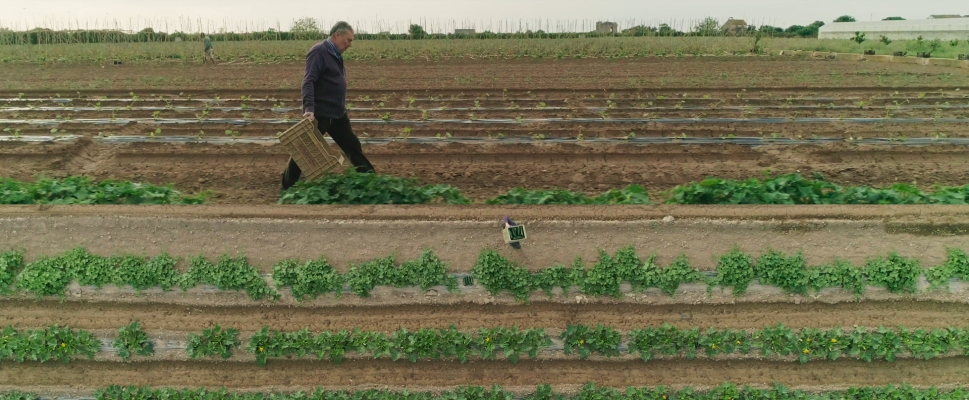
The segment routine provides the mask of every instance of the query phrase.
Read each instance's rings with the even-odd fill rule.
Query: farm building
[[[596,22],[596,32],[602,34],[613,34],[618,32],[618,24],[614,22]]]
[[[720,28],[724,33],[733,34],[741,33],[747,29],[748,25],[745,20],[739,19],[735,19],[731,18]]]
[[[827,24],[819,29],[819,39],[850,39],[854,37],[856,32],[864,32],[868,38],[875,38],[885,36],[893,40],[914,40],[920,37],[926,40],[960,40],[969,39],[969,18],[965,17],[958,18],[937,18],[921,20],[881,21],[842,23]]]

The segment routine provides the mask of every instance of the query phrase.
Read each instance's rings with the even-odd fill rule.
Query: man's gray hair
[[[342,35],[348,32],[354,32],[354,31],[350,24],[344,21],[339,21],[332,27],[330,32],[330,36]]]

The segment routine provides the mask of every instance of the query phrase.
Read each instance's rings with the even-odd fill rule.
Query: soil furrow
[[[554,144],[537,142],[533,144],[415,144],[395,143],[363,146],[378,172],[417,178],[424,184],[449,184],[457,187],[473,198],[481,200],[495,197],[515,187],[534,189],[567,189],[594,194],[632,184],[644,185],[655,198],[668,188],[713,176],[726,179],[748,179],[768,170],[776,174],[797,172],[808,177],[815,172],[838,184],[885,186],[897,183],[914,183],[928,190],[935,184],[964,185],[969,181],[969,165],[961,160],[967,146],[949,145],[892,147],[881,145],[855,145],[851,144],[747,146],[710,144],[698,145],[666,144],[633,145],[629,144]],[[86,149],[84,160],[78,160],[70,150],[79,144],[32,145],[6,142],[0,148],[0,176],[18,179],[32,179],[36,176],[88,175],[96,179],[119,179],[171,185],[189,193],[210,189],[218,194],[209,201],[217,203],[271,204],[278,200],[281,174],[287,159],[285,149],[278,145],[269,147],[259,144],[212,145],[198,144],[95,144]]]
[[[388,332],[403,328],[446,328],[453,324],[460,330],[503,326],[507,327],[563,329],[567,324],[604,325],[625,331],[668,323],[683,328],[758,329],[782,323],[791,328],[813,327],[824,328],[860,326],[875,327],[880,325],[931,328],[969,326],[969,305],[933,302],[884,302],[872,301],[831,304],[779,304],[757,303],[713,305],[694,305],[592,304],[578,305],[537,302],[527,305],[412,305],[320,308],[300,307],[181,306],[158,304],[131,304],[84,302],[25,301],[1,300],[5,324],[23,328],[40,328],[55,324],[88,330],[115,329],[137,319],[148,330],[199,331],[216,323],[245,331],[255,331],[265,326],[280,330],[293,331],[305,328],[315,331],[359,328],[363,330]]]
[[[274,361],[271,367],[264,368],[251,364],[216,362],[158,362],[125,364],[105,362],[78,361],[67,365],[56,363],[0,363],[0,382],[13,386],[70,386],[76,389],[101,387],[113,384],[194,387],[258,388],[271,386],[278,390],[313,386],[384,385],[413,388],[461,385],[506,385],[569,384],[592,381],[601,386],[692,385],[707,386],[729,381],[760,385],[779,383],[792,387],[896,384],[903,382],[916,385],[966,384],[969,378],[965,373],[969,363],[964,357],[928,360],[901,360],[891,363],[869,363],[851,360],[802,364],[792,362],[681,360],[587,362],[583,361],[522,361],[518,363],[477,361],[464,364],[453,362],[427,362],[416,365],[385,360],[352,361],[337,365],[327,362],[301,361]]]

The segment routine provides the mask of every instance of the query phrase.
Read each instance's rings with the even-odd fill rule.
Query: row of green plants
[[[756,400],[910,400],[914,399],[933,400],[962,400],[969,397],[969,388],[958,388],[943,390],[936,388],[916,388],[909,385],[869,387],[854,387],[837,391],[812,392],[790,389],[776,383],[769,388],[755,388],[726,382],[708,390],[695,390],[691,388],[673,389],[664,386],[615,388],[599,387],[590,382],[585,384],[576,394],[568,395],[554,392],[551,386],[546,384],[540,385],[533,391],[521,396],[521,400],[716,400],[733,399]],[[520,397],[496,385],[489,388],[478,386],[464,386],[441,392],[375,389],[368,389],[353,391],[341,391],[318,388],[311,392],[281,393],[231,392],[224,388],[214,389],[157,388],[113,385],[96,391],[95,400],[338,400],[508,400]],[[0,394],[0,400],[40,400],[36,394],[12,392]]]
[[[907,184],[897,184],[884,188],[874,188],[867,186],[857,186],[845,187],[826,181],[823,175],[815,173],[811,180],[798,174],[790,174],[760,179],[736,180],[711,178],[698,182],[677,186],[670,191],[666,202],[670,204],[967,204],[969,185],[952,187],[937,186],[934,192],[924,192],[915,186]]]
[[[46,362],[51,361],[60,361],[66,363],[77,357],[85,357],[92,359],[100,349],[102,342],[89,332],[82,330],[75,330],[69,327],[62,327],[55,325],[44,329],[20,331],[11,326],[4,327],[0,341],[0,360],[14,361],[20,363],[30,361]],[[129,325],[119,328],[117,336],[113,343],[119,357],[126,361],[134,355],[150,356],[154,354],[154,347],[138,321],[134,321]]]
[[[594,355],[612,357],[628,354],[638,355],[647,362],[659,356],[695,358],[701,354],[709,357],[755,353],[763,357],[795,357],[802,363],[817,360],[835,360],[845,357],[871,362],[875,360],[895,361],[900,354],[926,360],[955,353],[969,357],[969,331],[954,327],[930,329],[886,328],[868,329],[859,326],[849,330],[808,328],[793,330],[781,324],[754,331],[708,328],[678,328],[668,324],[634,330],[625,335],[616,329],[600,324],[595,327],[569,324],[560,335],[565,355],[577,354],[583,361]],[[451,359],[464,363],[473,357],[487,360],[504,359],[516,364],[524,355],[534,360],[542,350],[553,350],[551,338],[543,328],[523,329],[515,327],[481,328],[474,332],[461,332],[453,325],[446,329],[424,328],[414,331],[405,328],[389,333],[355,330],[326,331],[314,334],[307,328],[290,333],[263,327],[249,339],[244,351],[255,356],[257,364],[265,366],[270,359],[313,356],[339,364],[351,353],[369,357],[413,361]],[[53,326],[46,329],[20,332],[11,327],[4,328],[0,348],[0,359],[18,362],[59,360],[65,363],[78,356],[93,358],[102,343],[89,332]],[[217,357],[228,360],[242,345],[238,330],[215,325],[201,332],[189,334],[186,352],[191,359]],[[133,355],[151,356],[155,349],[137,320],[119,329],[114,344],[120,357],[127,362]]]
[[[839,327],[827,330],[812,328],[793,330],[781,324],[752,332],[740,330],[710,328],[702,331],[698,328],[682,329],[666,324],[660,327],[650,327],[630,331],[625,338],[617,329],[601,325],[594,327],[579,325],[569,325],[561,336],[566,354],[577,353],[583,360],[592,355],[619,356],[622,352],[621,344],[626,343],[628,354],[638,354],[645,362],[660,356],[676,356],[694,359],[699,353],[711,357],[723,355],[756,353],[764,357],[779,357],[796,356],[801,363],[817,360],[836,360],[845,356],[869,362],[875,360],[894,361],[900,353],[920,359],[929,359],[946,355],[955,350],[969,357],[969,332],[962,328],[914,329],[901,328],[897,330],[880,327],[874,330],[858,327],[846,331]]]
[[[75,176],[61,179],[53,178],[42,178],[33,183],[0,177],[0,204],[203,204],[210,193],[203,193],[193,196],[184,196],[170,185],[163,186],[125,181],[107,180],[96,182],[87,177]]]
[[[845,187],[829,182],[820,174],[815,173],[810,179],[798,174],[788,174],[771,177],[765,173],[765,177],[740,180],[709,178],[702,181],[681,185],[661,194],[667,204],[966,204],[969,185],[951,187],[939,186],[932,192],[925,192],[912,184],[896,184],[886,188],[875,188],[868,186],[855,186]],[[431,203],[470,204],[470,200],[457,189],[448,185],[419,185],[416,179],[373,174],[361,174],[351,170],[344,174],[331,174],[318,180],[301,182],[284,192],[279,199],[279,204],[427,204]],[[621,189],[613,189],[594,197],[567,190],[535,190],[516,188],[507,193],[485,201],[489,205],[527,205],[650,204],[649,193],[640,185],[630,185]]]
[[[151,288],[169,290],[177,286],[184,290],[202,284],[216,285],[220,290],[245,290],[252,299],[278,298],[279,294],[265,282],[254,267],[243,257],[232,258],[224,255],[215,264],[200,256],[190,259],[188,272],[180,273],[175,267],[179,261],[165,254],[150,258],[128,255],[106,257],[95,255],[81,248],[75,248],[59,256],[42,257],[31,263],[25,263],[21,252],[8,252],[0,254],[0,293],[10,294],[14,289],[41,296],[63,296],[66,288],[72,282],[100,288],[106,285],[130,286],[139,291]]]
[[[21,252],[0,252],[0,294],[11,294],[18,290],[41,296],[63,296],[66,288],[72,282],[100,288],[106,285],[124,286],[129,285],[138,291],[153,288],[171,290],[176,287],[185,290],[201,284],[211,284],[222,290],[245,291],[252,300],[277,299],[281,296],[244,257],[221,256],[215,264],[202,256],[189,258],[187,272],[181,273],[175,267],[179,261],[166,254],[150,258],[128,255],[107,257],[95,255],[81,248],[75,248],[59,256],[43,257],[32,263],[25,263]],[[278,262],[273,268],[273,280],[278,288],[289,287],[297,299],[315,298],[321,294],[334,293],[339,296],[346,286],[359,297],[367,297],[376,286],[415,287],[425,289],[442,284],[452,290],[457,288],[457,278],[447,273],[447,266],[428,249],[417,259],[397,266],[392,256],[353,266],[344,274],[337,272],[324,258],[303,262],[291,259]]]
[[[523,354],[533,359],[537,357],[539,351],[552,345],[552,341],[544,329],[493,328],[487,329],[483,328],[474,333],[459,332],[453,325],[447,329],[422,329],[411,331],[404,328],[388,334],[377,332],[352,331],[324,332],[314,335],[307,329],[294,332],[281,332],[264,327],[251,338],[245,351],[255,355],[258,365],[265,365],[269,358],[316,356],[320,360],[329,359],[336,363],[341,363],[347,353],[365,354],[375,358],[388,357],[394,361],[405,359],[415,363],[419,360],[455,359],[464,364],[471,356],[491,360],[502,357],[516,364]]]
[[[843,187],[827,181],[818,173],[811,180],[796,173],[760,179],[738,180],[710,178],[702,181],[678,186],[663,194],[668,204],[968,204],[969,185],[953,187],[938,186],[933,192],[924,192],[913,185],[896,184],[886,188],[863,186]],[[278,204],[471,204],[470,200],[458,189],[449,185],[420,185],[417,179],[349,171],[341,174],[330,174],[315,181],[301,181],[281,194]],[[0,204],[203,204],[211,193],[205,192],[192,196],[184,196],[171,186],[158,186],[149,184],[108,180],[96,182],[87,177],[70,177],[61,179],[42,178],[32,183],[0,177]],[[631,185],[620,189],[612,189],[594,197],[567,190],[533,190],[518,188],[486,201],[490,205],[562,205],[651,204],[648,192],[641,185]]]
[[[369,173],[359,173],[351,169],[341,174],[329,174],[317,180],[311,181],[301,181],[281,194],[278,204],[428,204],[433,203],[456,204],[470,204],[471,202],[460,190],[449,185],[420,185],[416,179]],[[640,185],[631,185],[625,188],[610,190],[596,197],[589,197],[584,194],[565,190],[529,190],[517,188],[505,194],[485,202],[489,204],[649,204],[648,194]]]
[[[65,362],[69,362],[72,358],[82,356],[92,359],[99,350],[101,343],[95,336],[88,332],[55,325],[44,329],[20,331],[11,326],[4,327],[0,340],[0,361],[12,361],[20,363],[30,361],[46,362],[55,360]]]
[[[561,264],[532,272],[489,248],[481,252],[464,285],[480,284],[493,295],[508,293],[525,302],[539,289],[550,297],[556,287],[567,291],[577,287],[584,295],[622,297],[621,285],[628,282],[638,293],[654,287],[671,297],[683,283],[706,283],[710,292],[718,287],[731,289],[734,295],[743,295],[755,278],[760,284],[778,287],[789,293],[802,295],[828,288],[842,288],[860,296],[869,285],[883,287],[893,293],[916,293],[919,276],[925,275],[931,289],[944,288],[953,278],[969,282],[969,256],[961,249],[949,248],[945,263],[928,268],[921,267],[918,261],[894,254],[869,259],[863,266],[856,266],[844,260],[810,267],[801,253],[789,254],[770,250],[756,257],[736,249],[718,257],[716,273],[711,276],[692,267],[683,254],[661,269],[654,254],[643,260],[630,245],[611,255],[603,250],[590,269],[578,258],[569,266]],[[25,264],[22,252],[0,252],[0,294],[10,295],[20,291],[40,296],[62,296],[71,281],[84,286],[129,285],[139,291],[151,288],[187,290],[200,284],[209,284],[226,291],[245,291],[252,300],[279,299],[281,288],[289,288],[296,299],[302,301],[330,294],[341,296],[346,289],[360,297],[368,297],[377,286],[430,288],[441,285],[454,292],[460,284],[447,265],[430,250],[425,250],[418,258],[398,265],[392,256],[352,265],[346,273],[340,273],[323,258],[306,261],[289,259],[278,262],[272,267],[272,286],[245,257],[221,256],[215,264],[202,256],[190,258],[184,274],[175,268],[179,261],[166,254],[150,258],[128,255],[107,257],[94,255],[79,247],[58,256],[41,258]]]
[[[924,270],[915,259],[908,259],[891,252],[888,256],[870,259],[864,266],[854,266],[845,260],[810,268],[801,253],[790,255],[770,250],[756,258],[737,249],[719,257],[715,277],[709,278],[702,272],[692,268],[686,256],[679,256],[668,266],[660,269],[653,254],[643,261],[631,246],[618,250],[614,256],[600,250],[599,260],[590,268],[586,268],[578,258],[571,266],[559,265],[533,272],[490,249],[481,252],[471,273],[493,296],[506,292],[525,302],[534,291],[541,290],[550,296],[556,286],[566,290],[577,286],[585,295],[622,297],[621,284],[630,283],[634,291],[657,288],[672,296],[682,283],[706,283],[711,292],[715,287],[732,288],[734,295],[743,295],[755,278],[763,285],[778,287],[789,293],[802,295],[833,287],[847,289],[860,296],[868,285],[884,287],[893,293],[915,293],[918,279],[923,273],[933,288],[944,287],[953,277],[969,281],[969,258],[961,249],[949,249],[946,263]]]

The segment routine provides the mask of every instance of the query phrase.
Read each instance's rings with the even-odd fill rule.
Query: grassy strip
[[[346,54],[347,60],[430,59],[555,59],[618,58],[623,59],[660,56],[715,55],[749,54],[755,47],[755,37],[650,37],[597,37],[554,39],[533,38],[400,40],[361,40]],[[197,41],[186,42],[99,44],[82,44],[12,45],[0,47],[0,63],[32,63],[36,64],[102,62],[116,60],[127,62],[157,62],[198,63],[202,61]],[[945,42],[936,47],[933,41],[899,40],[886,44],[873,37],[861,44],[848,40],[805,38],[776,38],[767,36],[758,43],[761,49],[768,49],[772,52],[797,50],[861,54],[870,49],[881,55],[890,55],[895,51],[907,51],[911,56],[918,52],[932,52],[933,57],[954,58],[959,54],[969,53],[969,42],[962,40],[955,46]],[[305,51],[316,42],[295,40],[268,41],[217,41],[215,45],[219,60],[263,62],[294,61],[305,61]]]
[[[6,178],[0,178],[0,204],[177,204],[203,204],[210,194],[204,193],[194,196],[184,196],[172,186],[158,186],[150,184],[108,180],[94,183],[86,176],[59,179],[42,178],[32,183]]]

